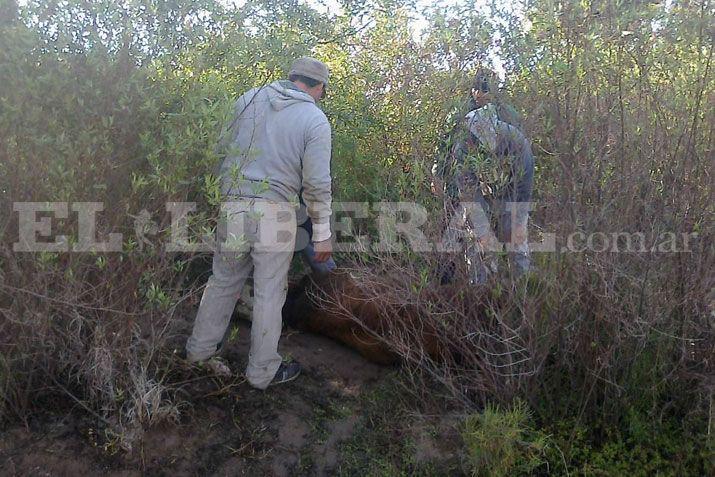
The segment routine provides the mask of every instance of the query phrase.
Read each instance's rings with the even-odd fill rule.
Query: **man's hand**
[[[477,89],[472,88],[472,95],[476,104],[477,108],[480,108],[487,104],[491,102],[492,98],[490,93]]]
[[[332,252],[332,243],[330,238],[320,242],[314,242],[313,244],[315,252],[315,261],[319,263],[323,263],[327,261],[331,258]]]

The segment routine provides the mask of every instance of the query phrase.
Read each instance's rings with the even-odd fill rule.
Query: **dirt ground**
[[[189,405],[182,409],[180,421],[154,427],[142,436],[131,452],[121,451],[113,441],[95,430],[94,423],[74,409],[68,409],[65,415],[52,415],[29,424],[29,428],[15,427],[0,434],[0,475],[132,476],[137,475],[410,475],[417,473],[424,475],[460,474],[457,453],[456,421],[447,416],[426,416],[412,413],[403,405],[399,385],[394,384],[400,369],[383,367],[367,362],[355,352],[323,337],[286,330],[281,340],[281,353],[297,359],[305,370],[296,381],[264,391],[254,390],[240,377],[226,381],[192,370],[182,391]],[[242,321],[236,324],[225,353],[233,369],[240,372],[245,365],[248,351],[250,324]]]

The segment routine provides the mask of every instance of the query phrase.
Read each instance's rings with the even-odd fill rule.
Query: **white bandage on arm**
[[[313,235],[312,236],[312,242],[321,242],[326,240],[330,238],[332,234],[331,235],[330,222],[324,222],[326,223],[315,224],[315,222],[312,226]]]

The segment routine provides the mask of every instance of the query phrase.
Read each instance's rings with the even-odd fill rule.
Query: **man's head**
[[[475,79],[472,85],[471,94],[476,104],[477,108],[480,108],[492,101],[493,93],[493,89],[497,83],[496,76],[492,71],[482,68],[480,68],[475,76]]]
[[[325,96],[327,86],[329,77],[329,72],[327,66],[318,60],[308,57],[302,57],[294,61],[289,73],[289,80],[293,82],[302,90],[310,95],[317,102]]]

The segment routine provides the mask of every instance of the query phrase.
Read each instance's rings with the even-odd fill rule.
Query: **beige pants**
[[[212,274],[205,289],[191,335],[186,346],[188,359],[193,362],[207,359],[214,355],[227,330],[236,302],[249,275],[253,272],[254,296],[250,350],[246,376],[251,385],[264,390],[273,378],[282,360],[277,351],[282,325],[282,310],[287,290],[287,276],[294,249],[296,225],[295,208],[289,203],[277,203],[259,200],[237,199],[236,202],[225,203],[223,209],[226,216],[226,229],[219,232],[220,242],[213,258]]]

